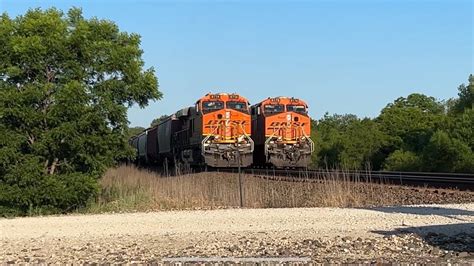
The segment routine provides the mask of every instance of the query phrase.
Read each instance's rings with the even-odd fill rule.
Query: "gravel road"
[[[402,207],[384,207],[369,209],[311,208],[285,209],[233,209],[198,211],[173,211],[165,212],[59,216],[0,219],[1,246],[0,262],[7,263],[23,262],[44,263],[56,263],[75,262],[82,263],[161,262],[163,258],[183,256],[202,257],[224,256],[229,257],[303,257],[319,262],[384,262],[393,261],[416,262],[474,262],[474,203],[464,204],[408,206]]]

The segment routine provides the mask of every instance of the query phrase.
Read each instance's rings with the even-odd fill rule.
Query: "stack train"
[[[298,99],[285,97],[269,98],[251,107],[247,99],[237,94],[229,94],[223,93],[213,94],[209,93],[197,101],[194,106],[182,109],[161,121],[155,126],[147,129],[138,135],[130,139],[129,143],[136,151],[136,163],[142,165],[156,165],[181,164],[193,167],[212,167],[219,168],[261,166],[272,166],[278,168],[302,168],[308,166],[314,145],[310,137],[310,118],[307,111],[308,107],[304,101]]]

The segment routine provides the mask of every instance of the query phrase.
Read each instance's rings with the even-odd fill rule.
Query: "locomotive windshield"
[[[208,113],[213,111],[220,110],[224,108],[224,103],[221,101],[204,101],[202,104],[202,108],[204,113]]]
[[[268,104],[264,106],[264,113],[267,114],[271,114],[280,113],[284,111],[284,105],[278,104]]]
[[[306,107],[303,105],[287,105],[286,108],[287,108],[287,112],[294,112],[302,114],[306,114]]]
[[[227,108],[236,110],[241,112],[248,113],[248,111],[247,104],[244,102],[232,101],[228,101],[226,104]]]

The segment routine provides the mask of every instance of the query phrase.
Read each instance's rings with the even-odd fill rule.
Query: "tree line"
[[[335,168],[366,169],[396,171],[462,172],[467,173],[474,173],[474,77],[471,73],[468,79],[468,85],[462,84],[458,87],[458,97],[444,101],[439,101],[432,97],[416,93],[397,99],[382,109],[379,116],[375,118],[359,118],[353,114],[339,115],[331,115],[327,114],[319,121],[313,121],[313,138],[316,144],[316,151],[313,155],[313,166],[321,168]]]

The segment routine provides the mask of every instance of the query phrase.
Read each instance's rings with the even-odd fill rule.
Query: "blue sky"
[[[310,115],[319,119],[325,112],[342,114],[351,113],[361,116],[375,117],[384,106],[398,97],[417,92],[443,99],[457,96],[457,85],[467,82],[468,75],[474,72],[474,12],[473,1],[381,1],[201,1],[38,1],[0,0],[0,12],[8,12],[12,17],[23,13],[29,8],[54,6],[65,11],[72,6],[82,7],[85,16],[104,18],[115,21],[122,30],[141,34],[146,66],[156,68],[164,98],[142,110],[137,107],[129,109],[129,119],[132,126],[147,126],[154,117],[172,113],[181,108],[190,105],[207,92],[236,92],[245,96],[254,104],[269,96],[294,96],[306,100],[310,106]]]

